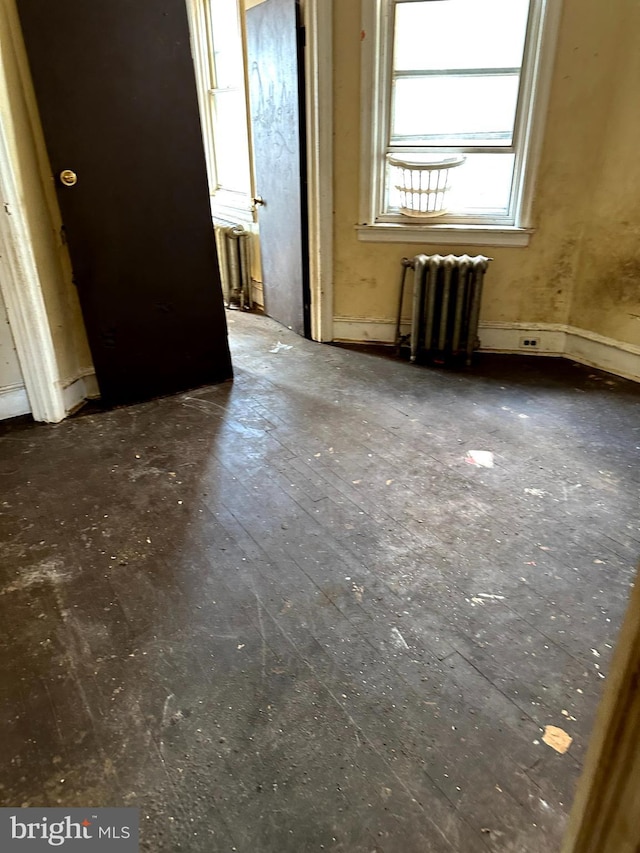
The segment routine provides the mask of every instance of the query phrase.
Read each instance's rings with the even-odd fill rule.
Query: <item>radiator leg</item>
[[[230,303],[233,303],[239,307],[242,305],[241,280],[241,265],[239,253],[240,249],[240,237],[234,228],[229,234],[229,262],[230,288]]]
[[[243,309],[251,310],[252,306],[251,281],[250,270],[250,255],[249,234],[244,232],[239,241],[240,253],[241,282],[242,305]]]
[[[403,257],[402,264],[403,268],[401,278],[399,298],[394,343],[398,353],[400,352],[401,340],[401,336],[400,332],[401,328],[401,319],[407,271],[412,262]]]
[[[424,291],[425,269],[426,256],[420,255],[414,259],[414,280],[413,303],[412,321],[410,343],[410,362],[415,363],[418,353],[420,340],[421,310],[424,298]]]
[[[228,307],[230,300],[230,291],[227,273],[228,264],[227,263],[227,255],[226,236],[221,228],[215,228],[215,237],[221,286],[222,288],[224,304]]]

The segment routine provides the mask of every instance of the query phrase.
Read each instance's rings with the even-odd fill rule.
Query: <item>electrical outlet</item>
[[[538,337],[522,337],[519,342],[520,348],[529,350],[538,349],[540,344],[540,341]]]

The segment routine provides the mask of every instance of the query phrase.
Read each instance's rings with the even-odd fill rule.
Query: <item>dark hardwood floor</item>
[[[324,849],[354,853],[557,852],[640,550],[639,517],[640,386],[564,361],[484,356],[467,372],[436,371],[379,355],[307,342],[263,317],[230,313],[236,380],[231,383],[114,411],[82,414],[57,426],[6,424],[0,428],[0,801],[1,805],[140,806],[143,850],[161,853],[299,853]],[[574,739],[564,755],[542,741],[546,725],[559,726]],[[475,467],[464,460],[470,449],[494,452],[494,468]]]

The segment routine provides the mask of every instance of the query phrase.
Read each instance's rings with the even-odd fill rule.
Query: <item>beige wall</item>
[[[9,144],[11,157],[15,165],[15,175],[27,222],[51,330],[61,385],[75,379],[92,366],[76,291],[71,279],[71,272],[67,252],[60,238],[60,219],[53,184],[50,173],[31,89],[14,0],[0,0],[0,116]]]
[[[23,379],[6,311],[6,307],[0,292],[0,393],[5,389],[9,387],[23,384]]]
[[[619,34],[610,59],[612,76],[602,114],[593,116],[593,121],[601,124],[601,141],[594,170],[594,179],[585,226],[571,312],[571,321],[575,326],[592,330],[623,341],[636,344],[640,342],[640,52],[638,41],[640,30],[640,6],[637,2],[618,0],[609,10],[610,16],[615,16],[615,7],[620,5]]]
[[[485,322],[571,323],[631,343],[640,343],[640,321],[629,316],[640,311],[640,246],[632,244],[640,226],[640,170],[635,152],[640,126],[637,50],[631,50],[638,31],[630,22],[636,0],[565,0],[541,163],[533,210],[536,231],[528,248],[471,247],[470,253],[482,252],[495,258],[487,278],[481,320]],[[422,251],[462,252],[466,248],[413,244],[375,244],[358,242],[354,226],[358,219],[360,147],[360,0],[334,0],[334,53],[335,207],[334,233],[335,316],[386,320],[395,317],[401,258]],[[605,271],[612,248],[620,259],[610,275]]]

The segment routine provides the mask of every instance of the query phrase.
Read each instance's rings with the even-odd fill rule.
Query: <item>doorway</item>
[[[215,225],[223,291],[226,307],[257,308],[301,335],[311,337],[305,107],[304,35],[299,4],[296,0],[194,0],[190,4],[190,22],[208,174],[212,215]]]
[[[56,235],[60,230],[60,217],[51,180],[51,169],[44,148],[32,91],[19,24],[14,10],[10,26],[4,36],[8,40],[7,51],[18,58],[11,80],[19,79],[20,85],[12,93],[12,110],[24,129],[20,159],[8,145],[2,161],[2,182],[5,199],[17,199],[17,194],[10,189],[22,181],[25,152],[35,148],[42,156],[34,157],[28,173],[42,176],[30,185],[29,210],[37,211],[43,234],[33,235],[33,224],[25,219],[18,204],[12,205],[13,216],[7,218],[5,257],[8,265],[3,278],[3,293],[14,318],[13,331],[34,420],[57,423],[86,400],[99,394],[86,342],[79,308],[61,315],[51,313],[50,301],[62,300],[67,304],[75,293],[67,263],[59,260],[57,253],[65,254],[65,247],[45,246],[44,232],[52,227]],[[309,246],[310,250],[311,338],[317,341],[333,340],[332,262],[332,5],[318,0],[304,0],[303,9],[306,38],[305,75],[307,109]],[[254,256],[255,282],[261,281],[258,253]],[[187,0],[186,4],[192,19],[197,0]],[[30,120],[24,108],[24,102],[33,107]],[[38,252],[34,259],[32,245],[36,236]],[[61,269],[53,275],[52,270],[59,262]]]

